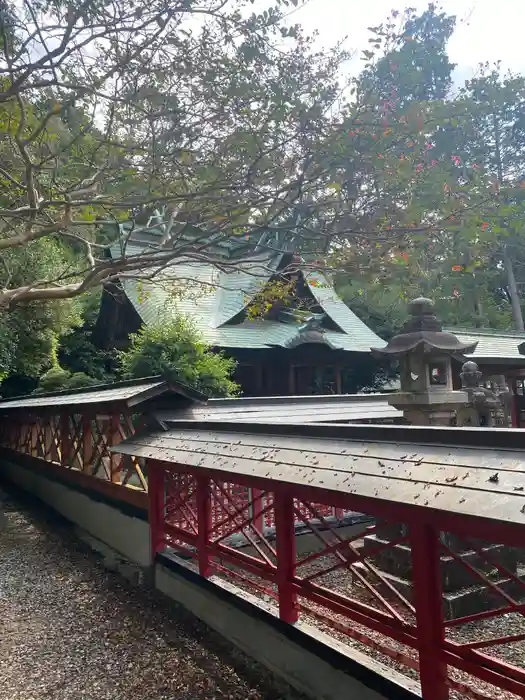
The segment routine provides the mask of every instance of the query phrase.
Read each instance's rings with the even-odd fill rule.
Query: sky
[[[454,14],[458,18],[456,31],[449,44],[449,54],[451,61],[458,64],[455,74],[455,81],[458,85],[475,75],[478,64],[485,61],[494,62],[501,59],[503,68],[525,73],[524,33],[525,29],[525,0],[442,0],[439,4],[448,14]],[[355,75],[362,65],[358,54],[367,47],[368,33],[366,28],[381,23],[393,9],[403,10],[407,5],[423,11],[428,5],[428,0],[307,0],[307,4],[294,13],[290,19],[303,25],[308,32],[319,30],[321,45],[329,46],[346,37],[345,48],[356,51],[356,55],[347,68]]]

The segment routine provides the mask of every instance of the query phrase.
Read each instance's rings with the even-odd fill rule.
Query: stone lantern
[[[375,357],[399,361],[401,390],[391,395],[389,403],[403,412],[409,423],[417,425],[452,425],[458,409],[465,407],[469,402],[469,396],[467,391],[453,389],[452,380],[452,356],[474,353],[477,343],[463,345],[455,335],[442,331],[442,325],[435,316],[433,302],[425,298],[419,298],[411,301],[408,307],[410,318],[404,325],[401,333],[390,340],[384,349],[371,349]]]
[[[512,396],[505,384],[489,388],[483,385],[483,376],[475,362],[469,361],[463,364],[460,375],[463,390],[467,392],[469,399],[469,406],[458,411],[457,424],[463,426],[507,427],[511,426],[510,403]]]
[[[404,325],[401,333],[393,338],[385,348],[371,350],[375,356],[399,361],[401,372],[401,391],[390,396],[389,403],[402,411],[410,423],[418,425],[450,425],[454,418],[460,426],[498,425],[504,421],[505,391],[503,387],[489,389],[482,384],[483,377],[476,363],[469,361],[463,364],[461,374],[462,390],[454,390],[452,386],[451,360],[474,352],[476,344],[464,345],[453,334],[444,332],[434,313],[432,301],[420,297],[409,304],[410,319]],[[465,568],[467,563],[491,579],[494,567],[488,558],[479,557],[469,544],[449,533],[441,533],[442,540],[456,556],[443,553],[438,571],[441,577],[444,615],[446,619],[458,618],[484,611],[501,604],[499,596],[492,596],[489,588],[478,585],[479,581]],[[413,593],[411,552],[405,543],[394,543],[406,534],[406,526],[400,523],[379,521],[374,532],[363,537],[363,556],[369,556],[384,578],[409,599]],[[517,575],[518,549],[478,541],[480,550],[498,558],[510,576],[497,584],[506,592]]]

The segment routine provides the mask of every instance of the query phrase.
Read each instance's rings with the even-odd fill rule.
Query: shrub
[[[82,372],[78,372],[71,375],[66,382],[65,389],[74,389],[93,386],[101,383],[100,380],[90,376]]]
[[[36,393],[56,391],[62,391],[76,389],[84,387],[88,387],[100,384],[100,380],[93,378],[82,372],[73,373],[73,374],[59,366],[54,366],[40,378]]]
[[[212,350],[203,340],[191,320],[183,316],[143,327],[138,333],[131,336],[131,345],[129,349],[118,354],[124,378],[141,378],[149,376],[162,375],[169,379],[177,380],[210,396],[220,397],[237,395],[240,387],[230,378],[236,365],[234,360]]]
[[[59,366],[54,366],[43,375],[40,378],[37,391],[42,392],[46,392],[62,390],[66,388],[66,384],[71,375],[70,373]]]

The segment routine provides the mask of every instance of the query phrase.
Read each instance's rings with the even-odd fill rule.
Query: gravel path
[[[46,510],[30,505],[19,495],[0,490],[0,700],[204,700],[301,700],[301,696],[271,675],[181,608],[152,593],[140,590],[102,568],[96,555],[75,537],[64,522],[59,521]]]

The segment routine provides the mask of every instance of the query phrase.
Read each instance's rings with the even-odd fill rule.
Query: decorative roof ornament
[[[466,344],[462,342],[453,334],[443,330],[441,322],[436,317],[432,300],[421,297],[410,302],[408,306],[410,317],[402,327],[402,332],[392,338],[384,348],[371,348],[372,354],[378,358],[388,357],[391,359],[415,352],[432,353],[437,352],[448,355],[457,354],[470,354],[474,352],[478,342]]]
[[[296,325],[300,331],[311,330],[322,330],[322,323],[328,314],[324,313],[315,313],[305,310],[291,308],[293,309],[284,309],[279,312],[277,316],[277,319],[282,322]]]

